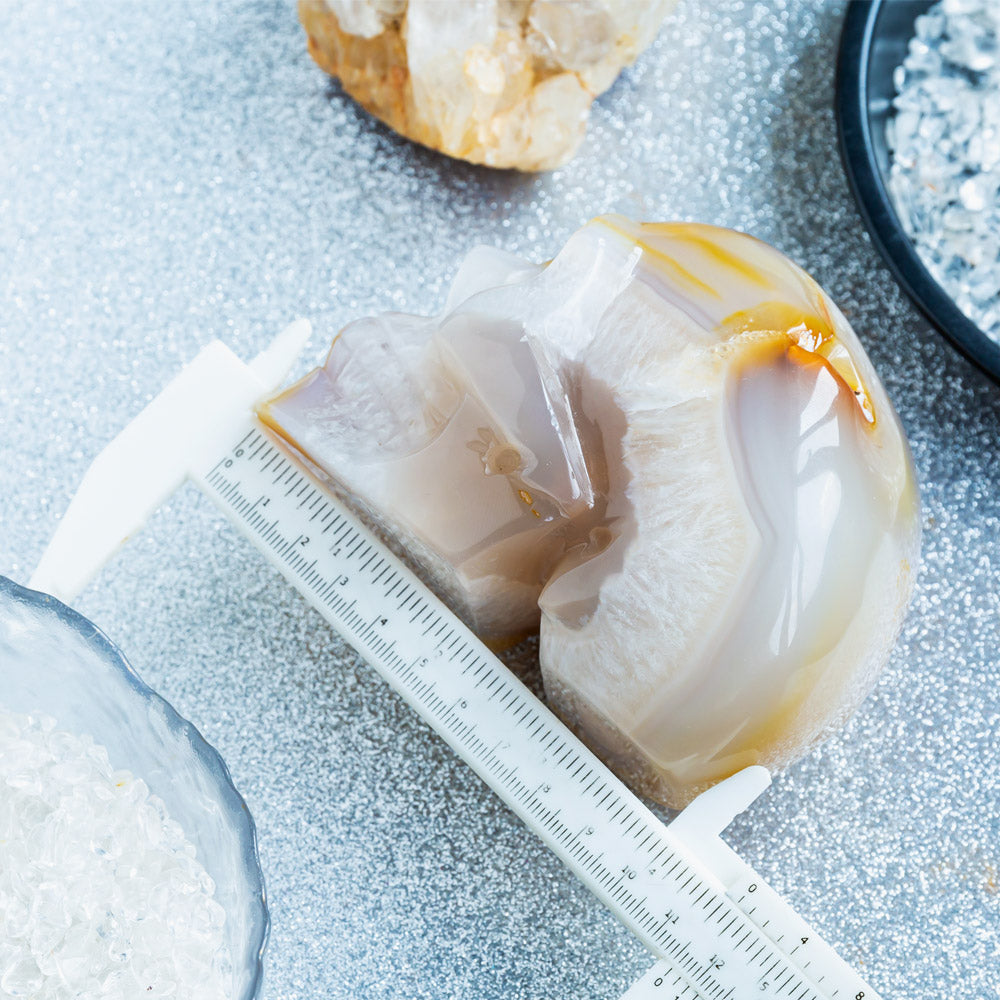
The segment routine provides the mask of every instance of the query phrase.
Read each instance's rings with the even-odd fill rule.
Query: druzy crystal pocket
[[[554,706],[614,768],[647,793],[673,806],[748,763],[782,766],[849,715],[873,683],[895,639],[910,592],[919,546],[918,498],[908,449],[892,406],[847,321],[813,280],[774,249],[740,233],[693,224],[642,225],[611,215],[581,228],[552,261],[542,267],[483,247],[472,251],[458,272],[442,314],[432,318],[388,314],[352,323],[336,340],[325,365],[262,408],[261,415],[405,548],[443,598],[484,638],[500,646],[541,627],[540,655],[547,695]]]

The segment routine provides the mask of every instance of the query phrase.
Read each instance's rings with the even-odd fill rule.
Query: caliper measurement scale
[[[735,1000],[752,997],[804,1000],[878,1000],[878,996],[718,835],[768,785],[771,778],[762,767],[750,767],[700,796],[667,827],[594,756],[409,569],[363,526],[295,456],[251,415],[251,402],[278,383],[308,332],[308,325],[295,325],[249,367],[216,342],[208,346],[95,460],[30,584],[70,600],[117,547],[186,476],[192,479],[290,582],[660,960],[626,994],[627,1000]]]

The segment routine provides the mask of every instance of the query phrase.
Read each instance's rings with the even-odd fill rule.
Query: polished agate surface
[[[743,234],[696,224],[642,224],[608,215],[586,225],[544,266],[479,247],[461,265],[441,315],[430,318],[388,314],[351,323],[336,339],[325,365],[262,407],[261,416],[331,478],[336,488],[398,541],[451,606],[485,639],[498,647],[541,628],[540,656],[547,696],[556,709],[611,765],[645,793],[673,806],[748,763],[782,766],[847,717],[871,687],[894,642],[909,596],[919,548],[918,499],[909,452],[895,414],[849,323],[815,282],[779,252]]]

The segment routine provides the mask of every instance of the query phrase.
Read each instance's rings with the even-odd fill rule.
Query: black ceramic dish
[[[851,0],[843,27],[837,66],[836,107],[840,148],[847,175],[864,219],[877,247],[902,286],[933,325],[960,351],[996,381],[1000,383],[1000,347],[965,315],[927,270],[900,223],[884,183],[889,171],[889,155],[884,132],[894,96],[893,73],[905,58],[909,40],[914,34],[914,19],[931,6],[930,0]]]

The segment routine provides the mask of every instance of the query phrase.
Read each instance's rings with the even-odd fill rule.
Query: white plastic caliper
[[[280,384],[311,333],[309,324],[301,320],[286,329],[248,366],[217,340],[211,343],[94,459],[29,584],[68,603],[150,514],[187,478],[208,494],[265,556],[495,792],[660,959],[626,994],[627,1000],[721,1000],[780,997],[795,1000],[878,1000],[875,992],[719,837],[725,827],[771,783],[766,769],[751,766],[703,794],[666,827],[398,560],[253,416],[254,404]]]

